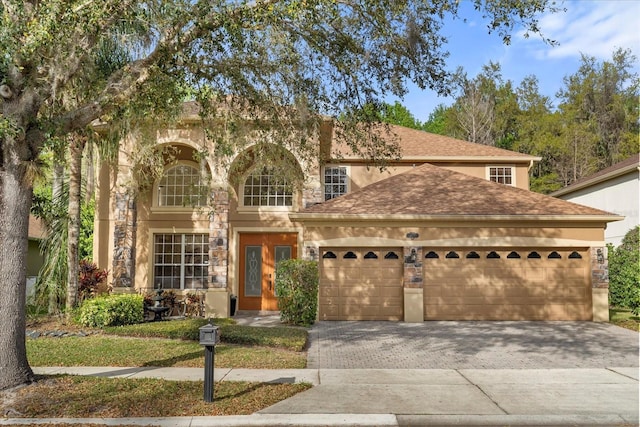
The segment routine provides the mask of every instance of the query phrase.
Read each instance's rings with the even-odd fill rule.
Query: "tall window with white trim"
[[[245,181],[243,188],[243,202],[244,206],[253,207],[267,206],[271,207],[286,206],[293,206],[293,189],[291,184],[286,178],[277,176],[272,171],[267,168],[255,171],[249,175]]]
[[[207,287],[209,256],[208,234],[154,234],[154,274],[153,283],[154,287],[159,286],[164,289],[203,289]]]
[[[193,166],[185,164],[180,164],[167,169],[160,180],[157,187],[157,205],[161,207],[172,207],[205,206],[206,202],[207,189],[199,169]]]

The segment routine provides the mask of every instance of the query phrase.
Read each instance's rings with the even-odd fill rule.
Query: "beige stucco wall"
[[[467,246],[472,244],[506,246],[593,246],[593,243],[602,243],[604,236],[604,224],[595,224],[580,226],[569,223],[550,223],[549,226],[541,227],[539,222],[475,222],[470,220],[463,222],[429,221],[429,226],[403,225],[397,223],[394,228],[389,222],[350,222],[342,221],[338,224],[328,221],[316,223],[306,222],[304,241],[320,242],[320,246],[390,246],[410,244],[412,246]],[[405,236],[410,232],[417,232],[419,237],[411,241]]]
[[[381,171],[378,168],[369,166],[365,164],[353,162],[349,164],[345,164],[349,169],[349,190],[354,191],[365,187],[373,183],[407,171],[425,162],[392,162],[388,167]],[[488,179],[487,172],[487,166],[510,166],[514,167],[516,171],[515,182],[516,187],[529,190],[529,176],[528,171],[529,163],[506,163],[490,162],[486,163],[456,162],[429,161],[429,163],[435,165],[458,172],[483,179]]]

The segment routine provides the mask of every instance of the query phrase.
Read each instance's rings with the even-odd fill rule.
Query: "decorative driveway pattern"
[[[322,321],[315,324],[310,331],[310,344],[308,352],[308,368],[323,369],[523,369],[638,367],[639,333],[606,323],[584,322],[471,321],[436,321],[420,323],[361,321]]]

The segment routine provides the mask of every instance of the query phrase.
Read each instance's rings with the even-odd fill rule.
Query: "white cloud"
[[[532,39],[527,42],[533,50],[531,54],[540,59],[559,59],[573,57],[579,57],[581,53],[601,59],[610,59],[614,50],[618,48],[630,48],[635,55],[640,54],[640,2],[633,0],[571,0],[564,3],[567,13],[547,14],[540,19],[540,28],[545,36],[560,43],[554,47],[543,45],[537,40]]]

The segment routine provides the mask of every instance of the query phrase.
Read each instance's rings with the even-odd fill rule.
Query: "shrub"
[[[277,264],[276,271],[276,292],[278,296],[278,306],[281,313],[281,320],[297,325],[308,326],[314,323],[317,315],[318,283],[319,279],[317,262],[293,259],[291,260],[281,261]]]
[[[628,231],[621,244],[616,249],[609,245],[609,275],[610,279],[609,298],[610,305],[616,307],[625,307],[631,309],[636,316],[640,314],[640,232],[640,226]]]
[[[79,265],[79,272],[78,291],[81,301],[88,298],[94,297],[97,293],[99,287],[107,278],[108,272],[105,270],[99,269],[96,264],[83,259]]]
[[[143,296],[135,294],[119,294],[117,295],[111,295],[85,300],[79,308],[78,320],[82,325],[90,327],[99,327],[125,325],[139,323],[143,322]]]

